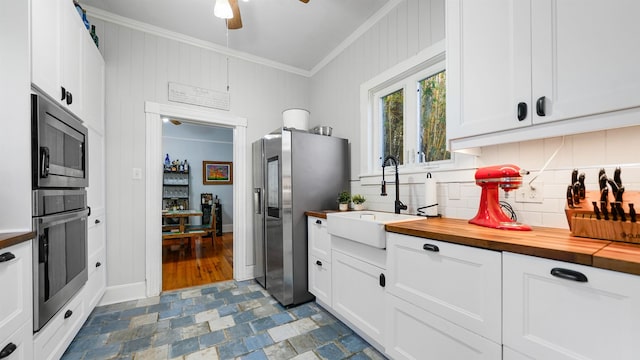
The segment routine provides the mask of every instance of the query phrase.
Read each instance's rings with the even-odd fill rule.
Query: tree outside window
[[[381,98],[382,116],[382,157],[384,158],[390,154],[398,159],[399,164],[403,164],[404,142],[404,91],[401,89],[390,94],[386,95]]]
[[[451,159],[451,154],[446,148],[446,72],[442,71],[427,78],[419,81],[419,117],[419,147],[420,161],[428,162]]]

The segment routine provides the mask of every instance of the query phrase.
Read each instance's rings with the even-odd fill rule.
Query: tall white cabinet
[[[640,91],[640,47],[634,45],[640,35],[640,24],[635,17],[640,11],[640,2],[621,0],[604,2],[596,0],[578,1],[528,0],[524,1],[504,0],[469,1],[447,0],[447,135],[450,140],[463,139],[489,133],[495,141],[495,133],[531,126],[545,131],[518,133],[519,138],[553,136],[603,129],[633,124],[633,119],[619,111],[640,107],[640,98],[634,95]],[[620,121],[605,121],[593,116],[613,113],[620,117]],[[502,142],[517,141],[514,136],[502,138]],[[561,120],[562,124],[548,125]]]

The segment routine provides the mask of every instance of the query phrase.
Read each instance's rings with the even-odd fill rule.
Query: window
[[[382,159],[390,154],[399,160],[401,171],[406,172],[428,167],[455,166],[453,155],[447,150],[446,127],[446,89],[445,46],[443,40],[364,83],[360,86],[361,102],[361,137],[362,141],[360,149],[361,175],[375,175],[381,172]]]

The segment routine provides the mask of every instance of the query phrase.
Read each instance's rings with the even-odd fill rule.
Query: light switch
[[[142,169],[140,168],[133,168],[132,175],[132,177],[134,180],[138,180],[142,179]]]

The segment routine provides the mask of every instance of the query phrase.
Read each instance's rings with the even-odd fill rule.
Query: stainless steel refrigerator
[[[288,129],[278,129],[253,143],[253,158],[254,218],[255,276],[257,281],[275,298],[284,306],[299,304],[314,299],[308,291],[307,242],[307,224],[304,212],[310,210],[333,209],[337,207],[336,200],[339,193],[349,187],[348,141],[344,139]]]

